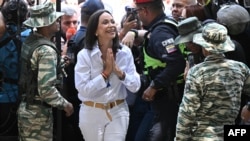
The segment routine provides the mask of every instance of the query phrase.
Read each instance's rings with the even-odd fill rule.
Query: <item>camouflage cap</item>
[[[228,35],[226,27],[223,26],[223,25],[216,23],[210,23],[206,25],[205,26],[202,31],[202,33],[198,33],[194,35],[193,40],[193,42],[201,46],[206,50],[209,52],[216,54],[220,54],[226,52],[233,51],[235,48],[235,46]]]
[[[25,25],[31,27],[43,27],[48,26],[54,23],[60,16],[64,15],[64,13],[60,12],[56,12],[54,6],[54,4],[50,2],[40,5],[37,5],[30,8],[30,17],[25,21],[24,22]]]
[[[197,17],[190,17],[188,18],[187,18],[183,20],[178,23],[177,27],[179,34],[179,35],[175,40],[175,45],[182,43],[184,43],[189,42],[193,40],[193,35],[197,33],[201,33],[202,31],[202,27],[201,23],[198,19]]]

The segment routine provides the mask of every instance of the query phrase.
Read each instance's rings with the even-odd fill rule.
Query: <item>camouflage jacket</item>
[[[246,94],[250,95],[250,71],[248,67],[244,64],[236,61],[225,59],[224,55],[211,55],[206,57],[204,62],[196,65],[189,70],[187,77],[184,91],[184,95],[179,110],[177,122],[176,135],[176,141],[190,140],[194,141],[198,140],[223,141],[223,135],[224,137],[223,128],[224,125],[230,125],[234,124],[240,109],[241,99],[241,95],[243,91]]]
[[[63,109],[67,103],[68,101],[64,98],[61,95],[56,86],[58,85],[59,76],[58,71],[59,71],[58,66],[60,66],[58,59],[60,59],[59,55],[55,49],[55,45],[48,40],[43,37],[39,34],[38,33],[34,33],[29,36],[25,41],[22,48],[21,55],[21,64],[24,64],[27,59],[28,52],[32,49],[32,46],[37,46],[33,52],[31,58],[27,60],[31,62],[29,63],[25,63],[30,65],[32,70],[30,75],[34,75],[35,79],[37,78],[38,79],[34,82],[36,83],[26,84],[29,83],[30,82],[25,82],[26,81],[23,76],[26,73],[22,73],[23,69],[26,66],[22,66],[21,71],[20,81],[20,85],[21,87],[24,83],[25,85],[22,87],[27,89],[31,87],[35,87],[36,89],[31,91],[35,92],[34,96],[34,100],[39,100],[44,102],[54,107],[58,107],[59,109]],[[48,43],[38,44],[38,45],[34,42],[38,42],[38,40],[44,40],[41,42],[46,42]],[[23,90],[25,96],[27,97],[30,94],[27,94],[27,90]],[[24,82],[22,82],[23,79]],[[36,86],[31,86],[34,85]]]

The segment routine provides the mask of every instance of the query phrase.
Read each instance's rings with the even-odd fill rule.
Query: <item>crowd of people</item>
[[[1,3],[0,24],[0,140],[9,141],[67,141],[71,140],[80,141],[177,141],[192,140],[214,140],[223,141],[224,134],[223,129],[224,125],[250,125],[250,61],[249,57],[250,21],[249,9],[244,6],[244,2],[229,1],[195,0],[172,0],[170,7],[167,11],[163,0],[133,0],[130,5],[124,5],[125,14],[121,21],[115,21],[112,11],[102,0],[62,1],[59,11],[55,1],[46,1],[38,3],[31,0],[6,0]],[[165,12],[171,10],[171,14]]]

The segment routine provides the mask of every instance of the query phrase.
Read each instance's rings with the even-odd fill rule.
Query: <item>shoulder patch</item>
[[[168,53],[171,53],[176,51],[177,49],[175,45],[174,44],[174,40],[175,39],[171,38],[169,39],[168,39],[162,42],[162,44],[165,48]]]

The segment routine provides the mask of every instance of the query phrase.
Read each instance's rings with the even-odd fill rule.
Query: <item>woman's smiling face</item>
[[[100,38],[109,40],[115,38],[116,34],[117,31],[115,22],[113,18],[109,13],[105,12],[99,17],[99,21],[98,26],[96,32],[96,36],[97,34],[98,38]]]

